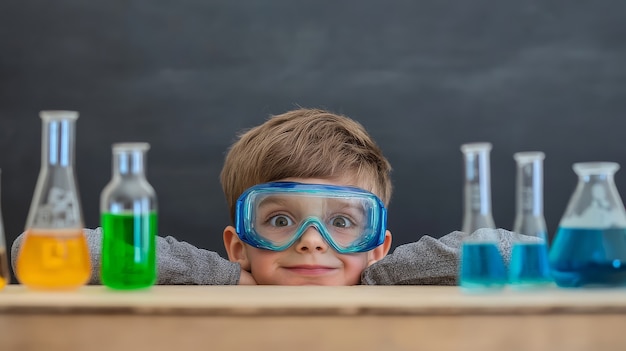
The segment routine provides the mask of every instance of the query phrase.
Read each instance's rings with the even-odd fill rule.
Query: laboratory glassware
[[[578,177],[578,183],[561,220],[549,252],[549,260],[553,277],[557,285],[563,287],[612,286],[626,286],[626,212],[614,181],[614,175],[619,168],[619,164],[614,162],[582,162],[573,164],[573,169]]]
[[[0,291],[8,284],[10,284],[10,276],[6,246],[3,219],[0,212]]]
[[[112,179],[105,187],[101,194],[101,223],[103,231],[103,240],[101,274],[102,283],[110,288],[122,290],[130,290],[151,287],[156,282],[156,253],[155,249],[157,229],[157,200],[155,191],[145,177],[146,159],[146,154],[150,147],[148,143],[117,143],[112,146],[113,161],[112,166]]]
[[[547,229],[543,212],[543,161],[546,155],[542,152],[517,152],[512,156],[516,162],[516,212],[513,229],[516,234],[514,238],[509,269],[509,282],[512,288],[520,289],[541,287],[552,284],[548,259],[548,246]]]
[[[493,144],[485,142],[479,143],[466,143],[461,146],[464,158],[464,183],[463,187],[464,193],[464,211],[462,231],[469,235],[479,228],[495,228],[494,220],[492,215],[491,202],[490,158],[490,152]]]
[[[502,289],[507,281],[506,270],[501,253],[498,247],[498,239],[493,231],[486,230],[481,233],[474,233],[484,228],[495,230],[495,225],[492,214],[491,203],[490,164],[489,160],[492,144],[487,142],[467,143],[460,146],[464,157],[464,213],[462,230],[465,234],[461,247],[461,258],[459,274],[459,284],[463,290],[495,290]]]
[[[75,124],[79,114],[74,111],[40,111],[42,122],[42,158],[40,171],[27,219],[25,234],[16,263],[16,273],[18,280],[29,288],[46,290],[75,289],[83,285],[88,281],[91,271],[90,255],[83,229],[84,225],[74,169]]]

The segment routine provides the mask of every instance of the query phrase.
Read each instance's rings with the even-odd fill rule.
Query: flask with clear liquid
[[[513,244],[509,269],[509,282],[512,288],[519,289],[536,288],[552,284],[552,280],[548,261],[547,232],[545,220],[543,213],[543,161],[546,155],[542,152],[518,152],[513,155],[517,167],[516,182],[516,213],[513,230],[517,234],[524,234],[515,236]]]
[[[0,290],[4,289],[5,285],[10,284],[10,276],[6,246],[3,221],[1,213],[0,214]]]
[[[585,162],[573,164],[573,169],[578,177],[578,183],[565,212],[559,223],[558,229],[549,252],[549,260],[553,277],[557,285],[563,287],[606,286],[626,286],[626,212],[614,181],[614,175],[619,168],[619,164],[612,162]]]
[[[18,280],[29,288],[45,290],[75,289],[83,285],[88,281],[91,271],[90,255],[83,231],[83,218],[74,171],[75,123],[79,114],[74,111],[42,111],[40,115],[42,122],[42,159],[41,168],[28,215],[25,232],[16,263],[16,273]]]
[[[101,274],[102,283],[110,288],[122,290],[130,290],[151,287],[156,282],[156,244],[157,222],[157,199],[154,189],[145,178],[145,168],[146,160],[145,155],[149,148],[149,143],[119,143],[112,146],[113,159],[112,170],[112,179],[101,192],[101,223],[103,231],[103,240]]]
[[[492,147],[491,143],[485,142],[481,143],[468,143],[461,146],[464,158],[464,214],[462,231],[466,234],[461,247],[461,261],[459,275],[459,284],[463,290],[497,290],[505,287],[507,280],[506,269],[498,245],[498,238],[482,235],[477,235],[476,231],[482,228],[495,229],[495,225],[492,214],[491,205],[491,191],[489,154]]]

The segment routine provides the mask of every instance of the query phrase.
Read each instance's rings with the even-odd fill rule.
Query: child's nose
[[[298,252],[326,252],[328,249],[328,243],[324,239],[320,233],[315,226],[309,226],[302,235],[297,242],[295,247]]]

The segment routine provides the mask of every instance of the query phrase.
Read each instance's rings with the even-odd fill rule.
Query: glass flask
[[[16,263],[16,273],[18,280],[29,288],[46,290],[75,289],[85,284],[90,277],[91,267],[89,252],[83,230],[83,219],[74,170],[74,155],[75,123],[79,114],[74,111],[42,111],[40,115],[42,122],[42,153],[41,168],[27,219],[25,234]]]
[[[516,180],[516,213],[513,230],[518,235],[514,238],[509,269],[509,282],[512,288],[522,289],[529,288],[535,288],[552,284],[548,260],[547,229],[543,213],[543,161],[546,155],[542,152],[518,152],[513,155],[517,167]]]
[[[490,160],[491,143],[484,142],[480,143],[470,143],[464,144],[460,147],[464,157],[464,214],[462,227],[462,231],[469,235],[479,228],[495,228],[491,206]]]
[[[8,261],[8,257],[6,248],[6,244],[4,232],[4,228],[3,221],[1,213],[0,214],[0,290],[4,289],[5,286],[10,283],[10,275]]]
[[[149,149],[149,143],[119,143],[112,146],[113,159],[112,170],[112,179],[101,192],[101,223],[103,231],[103,240],[101,274],[102,283],[110,288],[124,290],[140,289],[152,286],[156,280],[156,244],[157,222],[157,201],[155,191],[145,178],[146,153]]]
[[[459,278],[459,284],[463,290],[496,290],[501,289],[506,285],[507,275],[503,259],[498,247],[498,239],[494,236],[488,234],[492,231],[483,231],[488,235],[478,235],[481,228],[495,229],[491,208],[491,194],[489,154],[492,147],[491,143],[468,143],[461,146],[464,157],[464,213],[462,230],[466,235],[462,242]]]
[[[578,177],[578,183],[560,223],[549,253],[549,259],[553,277],[557,285],[563,287],[604,286],[626,286],[626,212],[614,181],[614,174],[619,168],[619,164],[612,162],[590,162],[588,163],[574,163],[573,168]]]

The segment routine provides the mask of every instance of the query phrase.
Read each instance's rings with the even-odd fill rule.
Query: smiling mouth
[[[321,275],[326,274],[335,270],[337,268],[322,266],[293,266],[289,267],[283,267],[291,272],[302,275]]]

